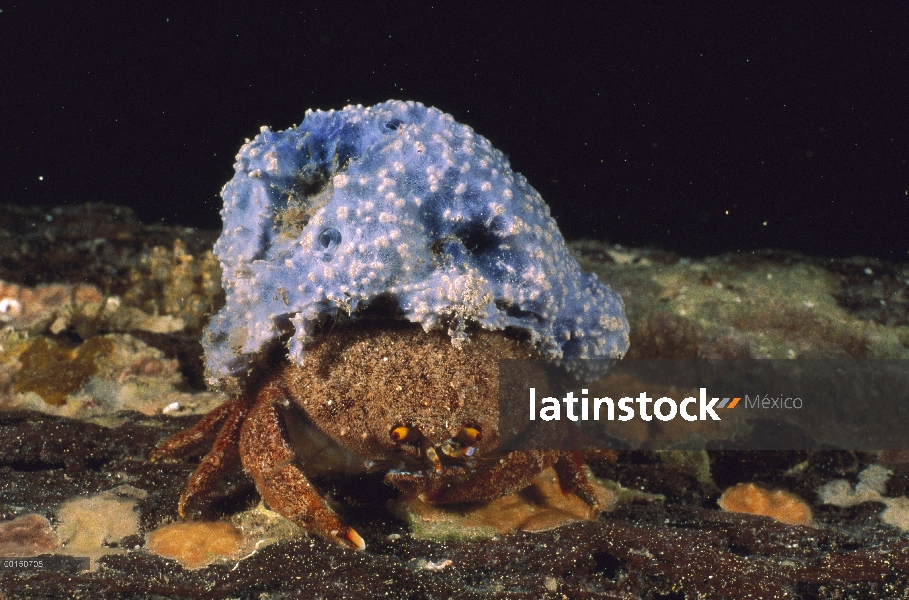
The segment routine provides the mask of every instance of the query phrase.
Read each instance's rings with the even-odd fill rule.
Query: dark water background
[[[369,105],[392,98],[417,100],[442,109],[490,139],[543,195],[567,238],[589,237],[623,244],[650,245],[694,255],[772,247],[825,256],[865,255],[902,262],[909,260],[909,127],[905,94],[909,60],[906,7],[884,9],[834,3],[823,8],[761,4],[754,8],[693,8],[653,4],[539,3],[315,3],[231,11],[215,6],[145,3],[0,5],[0,127],[3,141],[0,202],[50,206],[94,200],[131,206],[143,220],[219,229],[220,188],[232,175],[233,158],[245,138],[254,136],[262,124],[279,130],[300,122],[306,108],[340,108],[350,103]]]

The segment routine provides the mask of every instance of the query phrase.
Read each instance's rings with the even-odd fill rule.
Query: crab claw
[[[283,397],[281,390],[274,388],[265,388],[242,428],[240,436],[241,458],[245,470],[253,479],[262,498],[270,508],[304,529],[340,546],[356,550],[364,550],[365,543],[361,536],[340,518],[313,486],[295,462],[295,456],[292,449],[283,437],[282,425],[275,408],[276,401]]]
[[[344,536],[341,536],[341,532],[337,531],[332,531],[331,533],[335,543],[341,546],[343,546],[352,550],[366,550],[366,544],[357,532],[352,527],[348,527]]]

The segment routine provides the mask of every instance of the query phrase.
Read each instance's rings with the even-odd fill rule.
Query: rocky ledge
[[[367,542],[366,552],[348,551],[305,536],[261,503],[250,480],[239,470],[226,476],[193,522],[176,519],[177,498],[197,461],[150,463],[147,456],[159,441],[190,424],[226,398],[203,387],[200,334],[207,317],[221,305],[220,274],[210,248],[218,233],[140,224],[127,209],[102,204],[44,210],[0,206],[0,448],[0,557],[17,559],[0,569],[0,598],[294,597],[303,588],[313,597],[476,598],[900,598],[909,593],[909,453],[836,451],[738,452],[698,449],[669,452],[620,452],[616,460],[596,460],[589,465],[611,507],[592,522],[578,508],[564,504],[545,477],[493,509],[476,506],[445,512],[403,501],[376,475],[320,474],[315,481]],[[702,358],[909,358],[909,267],[863,258],[829,260],[773,251],[690,259],[657,250],[620,248],[591,240],[569,244],[584,269],[594,271],[624,297],[631,329],[631,356]]]

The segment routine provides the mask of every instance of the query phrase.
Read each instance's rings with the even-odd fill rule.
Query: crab
[[[246,393],[219,406],[193,427],[164,440],[153,452],[152,459],[178,458],[203,448],[214,436],[214,443],[186,484],[178,503],[178,513],[185,519],[188,509],[207,494],[217,480],[239,461],[255,483],[260,496],[274,510],[308,532],[349,549],[363,550],[366,544],[360,535],[340,518],[306,475],[330,446],[354,456],[363,469],[387,471],[384,481],[407,494],[435,504],[482,503],[525,488],[542,470],[553,466],[563,493],[576,495],[589,505],[594,519],[600,508],[585,467],[585,454],[577,451],[539,450],[504,452],[498,451],[498,359],[538,358],[535,348],[527,341],[506,333],[478,329],[458,348],[443,331],[424,332],[418,325],[383,320],[336,327],[310,344],[302,366],[285,362],[258,379]],[[320,442],[299,435],[301,420],[315,426]]]

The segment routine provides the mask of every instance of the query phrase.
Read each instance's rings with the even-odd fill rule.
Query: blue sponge
[[[264,126],[258,136],[239,150],[233,179],[222,189],[224,229],[213,250],[221,263],[227,305],[210,321],[203,340],[209,384],[222,386],[242,381],[257,356],[289,330],[288,359],[301,364],[305,347],[319,323],[327,318],[354,319],[358,310],[379,299],[395,304],[399,314],[428,330],[445,326],[456,344],[467,338],[466,324],[472,322],[491,330],[513,327],[527,331],[544,356],[557,359],[620,358],[628,347],[628,327],[621,298],[592,274],[584,273],[570,254],[544,200],[487,140],[441,111],[413,102],[390,101],[367,108],[353,105],[339,111],[308,111],[302,125],[277,133]]]

